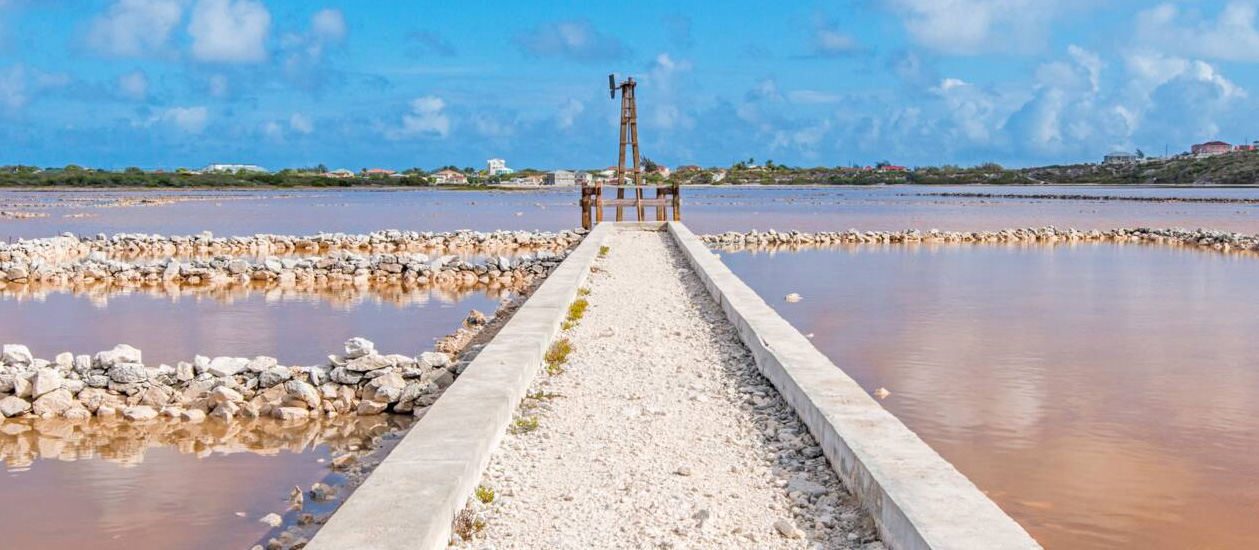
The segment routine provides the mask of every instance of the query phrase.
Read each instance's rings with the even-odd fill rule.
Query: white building
[[[1136,164],[1138,161],[1138,156],[1135,154],[1127,152],[1114,152],[1104,156],[1103,164],[1110,165],[1125,165]]]
[[[587,186],[593,184],[594,176],[587,172],[583,171],[579,171],[574,174],[574,180],[577,185]]]
[[[435,184],[445,185],[449,184],[454,185],[461,185],[467,183],[467,178],[463,173],[453,170],[445,169],[431,175],[431,176]]]
[[[496,158],[487,160],[487,175],[492,176],[510,174],[515,171],[507,166],[505,159]]]
[[[553,186],[572,186],[577,184],[574,172],[563,170],[558,170],[549,173],[546,175],[545,184]]]
[[[211,164],[201,170],[204,173],[234,173],[242,171],[253,173],[269,173],[269,171],[259,166],[250,164]]]

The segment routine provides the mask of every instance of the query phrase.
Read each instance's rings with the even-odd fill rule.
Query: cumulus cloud
[[[597,31],[586,18],[573,20],[539,24],[534,30],[516,36],[512,41],[528,55],[538,57],[554,57],[568,59],[576,62],[593,64],[624,59],[629,55],[629,49],[619,39]]]
[[[121,75],[117,79],[117,87],[119,95],[125,98],[138,101],[142,101],[148,97],[149,81],[144,71],[138,69]]]
[[[293,131],[304,134],[309,134],[313,132],[314,128],[313,122],[309,118],[309,117],[301,113],[295,113],[290,117],[289,126]]]
[[[905,28],[916,41],[925,46],[941,52],[953,54],[972,54],[990,52],[1026,51],[1040,49],[1046,41],[1049,22],[1053,19],[1062,0],[884,0],[895,12],[901,15]]]
[[[161,112],[152,122],[162,122],[188,134],[198,134],[205,130],[209,119],[207,107],[202,106],[192,107],[172,107]]]
[[[445,112],[446,104],[444,100],[436,96],[423,96],[410,101],[410,112],[403,115],[401,126],[386,133],[388,138],[395,139],[422,136],[446,138],[449,134],[451,127],[451,120],[449,115]]]
[[[1135,43],[1150,49],[1209,59],[1249,62],[1259,61],[1259,31],[1256,27],[1256,17],[1259,12],[1259,6],[1252,2],[1234,2],[1226,5],[1213,21],[1195,10],[1183,9],[1174,4],[1166,3],[1140,12],[1136,19]]]
[[[303,34],[286,34],[280,43],[283,53],[285,74],[294,82],[308,87],[324,82],[319,76],[319,68],[327,49],[344,42],[347,32],[347,27],[342,13],[335,9],[323,9],[312,16],[309,30]]]
[[[810,47],[812,55],[820,57],[836,57],[848,55],[861,51],[862,47],[856,38],[851,35],[840,30],[837,23],[826,18],[822,13],[815,15]]]
[[[574,98],[569,98],[558,110],[556,116],[558,126],[562,129],[568,129],[573,127],[578,116],[584,112],[585,108],[584,103]]]
[[[93,19],[86,37],[87,45],[98,55],[117,57],[156,57],[168,54],[170,36],[182,19],[183,7],[179,0],[117,0],[105,12]]]
[[[254,63],[264,61],[267,57],[266,45],[271,23],[271,14],[262,3],[252,0],[198,0],[192,11],[188,32],[191,37],[191,52],[194,58],[200,61],[214,63]]]

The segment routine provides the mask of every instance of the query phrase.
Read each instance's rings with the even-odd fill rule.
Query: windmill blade
[[[615,78],[615,74],[609,74],[608,79],[609,77],[609,90],[611,98],[615,98],[616,88]]]

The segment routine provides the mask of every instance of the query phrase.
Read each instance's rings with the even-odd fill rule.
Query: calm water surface
[[[1075,246],[862,246],[784,253],[722,252],[724,262],[868,391],[885,386],[892,394],[881,403],[940,452],[1050,549],[1231,549],[1256,547],[1259,536],[1259,340],[1254,333],[1259,324],[1259,259],[1174,248],[1137,245],[1088,244]],[[792,291],[803,295],[803,301],[789,304],[781,298]]]
[[[208,230],[220,235],[249,235],[257,233],[312,234],[322,231],[363,233],[381,229],[421,230],[570,229],[580,224],[576,188],[521,191],[345,190],[224,192],[189,191],[125,192],[72,191],[44,192],[0,190],[0,205],[34,205],[0,209],[46,212],[49,217],[20,220],[0,220],[0,238],[51,236],[66,231],[84,234],[128,232],[190,234]],[[930,192],[968,192],[1175,197],[1259,198],[1259,189],[1184,189],[1109,187],[888,187],[768,188],[701,187],[684,189],[684,221],[697,233],[755,229],[802,230],[898,230],[903,229],[984,230],[1051,225],[1081,229],[1107,229],[1123,226],[1177,226],[1259,233],[1259,204],[1189,204],[1107,201],[1073,201],[1030,199],[979,199],[914,196]],[[84,208],[84,194],[96,197],[175,195],[202,198],[221,195],[225,201],[202,200],[165,205],[106,208]],[[66,218],[78,214],[92,215],[85,218]]]
[[[298,512],[288,510],[287,496],[294,486],[308,488],[316,481],[337,485],[342,477],[329,471],[328,458],[366,445],[386,431],[409,426],[410,417],[352,417],[284,424],[268,419],[242,421],[229,426],[215,422],[192,425],[175,421],[159,421],[140,425],[121,421],[66,422],[61,420],[7,421],[0,425],[0,527],[4,540],[0,547],[17,549],[186,550],[245,549],[274,535],[295,522]],[[273,529],[257,520],[271,512],[283,516],[286,525]],[[307,505],[306,512],[325,515],[341,498],[328,503]]]

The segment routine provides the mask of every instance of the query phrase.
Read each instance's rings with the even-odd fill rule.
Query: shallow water
[[[1050,246],[959,245],[864,246],[782,253],[721,252],[724,261],[778,311],[869,392],[883,386],[892,392],[882,403],[993,498],[1049,549],[1140,548],[1144,549],[1247,548],[1259,539],[1259,459],[1259,340],[1253,336],[1259,317],[1252,298],[1259,289],[1259,258],[1149,245],[1082,244]],[[795,291],[804,297],[800,303],[786,303],[782,297]]]
[[[3,548],[53,549],[62,548],[142,550],[247,548],[276,534],[296,521],[297,511],[288,511],[287,495],[295,485],[308,489],[316,480],[335,485],[343,480],[327,467],[330,457],[367,446],[385,431],[408,427],[410,417],[377,416],[285,423],[268,419],[241,421],[230,426],[213,421],[195,425],[166,420],[142,424],[115,421],[9,420],[0,425],[0,464],[5,465],[0,482],[4,497],[0,499],[0,529],[4,534]],[[286,524],[274,529],[257,520],[271,512],[283,516]],[[322,515],[341,498],[326,504],[309,504],[305,511]]]
[[[359,335],[373,341],[380,352],[414,355],[431,350],[435,340],[457,329],[472,308],[489,315],[497,309],[498,301],[511,294],[487,291],[454,291],[420,288],[404,291],[399,287],[386,294],[350,290],[313,293],[235,287],[206,293],[193,291],[172,295],[158,289],[120,293],[74,293],[55,290],[30,294],[0,293],[0,342],[26,344],[35,356],[50,360],[58,353],[93,354],[124,342],[141,350],[146,364],[190,362],[194,355],[269,356],[277,358],[282,365],[326,364],[328,354],[341,352],[342,342]]]
[[[32,191],[0,190],[0,204],[38,204],[34,207],[8,208],[49,213],[47,218],[0,220],[0,238],[52,236],[66,231],[82,234],[132,232],[188,235],[208,230],[218,235],[313,234],[323,231],[362,233],[383,229],[447,231],[462,228],[481,230],[505,229],[554,230],[574,228],[580,224],[577,188],[517,191],[381,190],[247,191],[214,192],[200,191]],[[1259,233],[1259,204],[1166,203],[1027,199],[983,199],[918,196],[922,193],[959,192],[1219,198],[1259,198],[1259,189],[1077,187],[1055,186],[1016,188],[974,186],[958,187],[888,186],[884,187],[688,187],[683,190],[683,220],[697,233],[752,229],[805,230],[899,230],[903,229],[984,230],[1050,225],[1088,229],[1140,226],[1178,226]],[[129,197],[154,195],[221,196],[232,200],[212,201],[201,200],[154,206],[84,208],[83,197]],[[78,214],[92,215],[83,219],[63,217]],[[608,209],[606,219],[614,219],[614,210]]]

